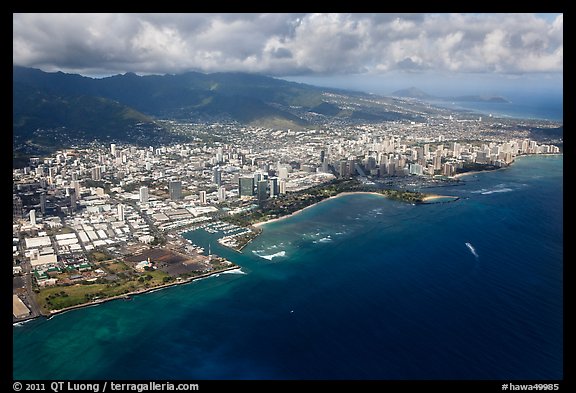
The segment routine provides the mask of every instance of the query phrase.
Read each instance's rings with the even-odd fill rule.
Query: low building
[[[14,317],[19,319],[24,318],[30,315],[30,311],[28,308],[17,295],[13,295],[13,313]]]

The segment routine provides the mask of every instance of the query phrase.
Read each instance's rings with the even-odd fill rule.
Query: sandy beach
[[[306,207],[302,209],[285,216],[280,217],[257,223],[253,224],[254,227],[262,227],[262,226],[273,222],[282,220],[296,215],[307,209],[317,205],[318,204],[331,199],[340,197],[348,195],[361,194],[370,194],[380,196],[386,198],[386,196],[382,194],[375,192],[362,192],[344,192],[337,194],[339,195],[332,196],[328,198]]]
[[[454,196],[436,195],[429,195],[422,198],[422,201],[429,201],[439,199],[450,198],[455,200],[459,198]]]
[[[377,192],[343,192],[337,195],[328,198],[299,210],[288,215],[256,223],[251,226],[259,228],[267,224],[289,218],[298,214],[307,209],[315,206],[318,204],[331,199],[340,197],[348,195],[361,194],[369,194],[376,195],[382,197],[387,198],[387,196]],[[422,200],[423,202],[430,201],[437,199],[451,198],[455,200],[459,197],[432,194],[425,196]],[[475,172],[469,172],[468,175]]]

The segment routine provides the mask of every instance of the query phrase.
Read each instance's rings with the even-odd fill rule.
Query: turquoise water
[[[186,234],[193,241],[242,265],[241,273],[227,273],[161,291],[61,314],[48,320],[38,319],[13,328],[13,375],[15,379],[444,379],[562,379],[563,375],[563,209],[563,156],[520,157],[510,169],[465,176],[463,185],[422,190],[461,198],[454,202],[419,205],[406,204],[370,194],[350,195],[325,201],[293,217],[266,225],[263,233],[240,254],[217,245],[215,236],[200,230]]]

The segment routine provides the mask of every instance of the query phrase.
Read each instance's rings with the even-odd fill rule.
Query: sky
[[[459,93],[482,94],[497,94],[506,89],[525,91],[530,89],[563,90],[563,14],[494,13],[484,14],[356,14],[242,14],[236,13],[220,14],[182,13],[166,14],[71,14],[13,14],[13,64],[41,69],[48,72],[59,71],[97,77],[133,72],[140,75],[200,71],[205,73],[235,71],[258,73],[300,82],[385,94],[398,89],[415,86],[436,95]]]

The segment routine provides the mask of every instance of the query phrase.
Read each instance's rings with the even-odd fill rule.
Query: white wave
[[[282,257],[286,255],[286,253],[285,251],[281,251],[279,252],[274,254],[268,255],[260,255],[256,254],[262,258],[269,260],[271,260],[276,257]]]
[[[473,255],[477,258],[479,258],[479,255],[477,253],[475,248],[468,242],[465,243],[465,244],[469,249]]]
[[[33,320],[35,319],[28,319],[20,322],[13,323],[13,326],[22,326],[28,322],[32,321]]]
[[[491,190],[480,193],[483,195],[486,195],[494,193],[505,192],[509,192],[514,190],[510,188],[501,188],[499,189]]]
[[[221,273],[222,274],[239,274],[244,275],[248,273],[242,271],[241,268],[237,268],[237,269],[228,270]]]
[[[167,286],[159,288],[149,291],[148,293],[154,293],[165,289],[169,287]]]
[[[319,240],[319,242],[331,242],[332,240],[330,236],[326,236],[328,237],[325,237]]]

